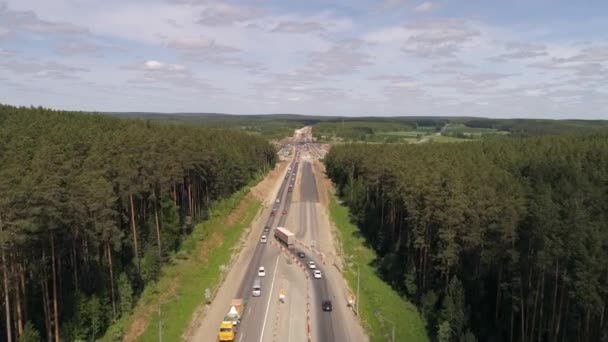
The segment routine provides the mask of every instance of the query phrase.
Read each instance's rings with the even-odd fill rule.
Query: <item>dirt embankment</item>
[[[321,162],[319,160],[315,160],[312,165],[315,176],[316,183],[319,200],[324,209],[328,211],[329,199],[329,194],[334,192],[333,184],[328,178],[325,173],[325,165]]]
[[[251,189],[250,193],[258,199],[262,201],[266,200],[272,193],[276,184],[276,179],[281,176],[285,169],[288,164],[286,161],[280,161],[274,169],[268,173],[268,174],[263,180],[253,187]]]

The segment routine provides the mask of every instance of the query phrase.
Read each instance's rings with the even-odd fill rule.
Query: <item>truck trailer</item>
[[[288,247],[294,245],[295,241],[295,234],[294,234],[285,228],[283,227],[276,227],[275,232],[275,238],[284,244]]]

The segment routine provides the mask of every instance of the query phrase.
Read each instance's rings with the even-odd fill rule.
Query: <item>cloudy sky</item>
[[[0,102],[18,105],[38,105],[71,110],[252,113],[291,113],[333,115],[424,115],[608,119],[608,1],[520,0],[498,1],[476,0],[292,0],[261,0],[237,1],[191,0],[0,0]]]

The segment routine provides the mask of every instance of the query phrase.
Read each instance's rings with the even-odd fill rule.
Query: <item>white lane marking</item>
[[[266,310],[263,323],[261,335],[259,341],[262,342],[264,334],[265,326],[266,324],[269,307],[271,300],[271,296],[272,298],[274,284],[276,277],[277,272],[276,271],[278,266],[278,262],[280,257],[280,254],[277,258],[275,265],[272,283],[271,282],[271,287],[270,291]]]
[[[244,333],[242,334],[241,335],[239,339],[239,342],[241,342],[242,339],[244,335]]]

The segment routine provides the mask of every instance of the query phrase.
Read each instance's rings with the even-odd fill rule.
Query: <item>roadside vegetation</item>
[[[213,238],[197,230],[189,237],[196,223],[209,219],[214,204],[228,198],[273,167],[276,161],[276,151],[266,140],[246,133],[227,130],[156,124],[148,121],[121,119],[99,115],[56,111],[40,108],[19,108],[1,105],[0,110],[0,243],[4,305],[9,309],[0,322],[0,329],[11,332],[14,340],[21,335],[39,335],[41,340],[93,340],[102,336],[111,322],[128,317],[141,298],[151,298],[150,293],[157,291],[163,265],[188,256],[196,240]]]
[[[113,324],[101,341],[110,341],[132,340],[141,341],[159,341],[159,321],[158,310],[161,305],[162,339],[169,341],[179,341],[192,319],[195,310],[206,301],[205,294],[207,288],[213,297],[227,269],[244,230],[248,227],[261,207],[261,202],[249,194],[248,187],[212,206],[208,219],[196,225],[192,233],[184,239],[183,245],[177,257],[161,270],[161,275],[157,281],[148,285],[131,315],[124,317]]]
[[[593,134],[571,134],[522,138],[503,137],[462,144],[378,145],[350,144],[334,146],[325,158],[327,174],[336,185],[338,194],[350,210],[350,217],[367,245],[376,252],[373,267],[387,284],[417,305],[426,322],[430,337],[437,341],[602,341],[608,339],[608,325],[605,321],[608,299],[608,197],[608,132]],[[346,246],[352,234],[345,234]],[[399,320],[399,325],[409,324],[404,320]],[[367,298],[362,297],[364,311]]]
[[[424,323],[416,307],[404,298],[379,277],[374,266],[377,257],[375,251],[367,246],[365,239],[356,226],[351,223],[351,217],[348,209],[340,204],[336,197],[331,195],[329,207],[331,218],[339,233],[339,238],[346,264],[344,275],[353,291],[357,289],[357,272],[359,271],[359,278],[360,287],[359,291],[360,309],[359,313],[362,319],[364,327],[369,335],[371,341],[385,341],[390,340],[393,326],[386,319],[394,323],[395,331],[395,341],[409,341],[416,342],[429,340],[427,336]]]

